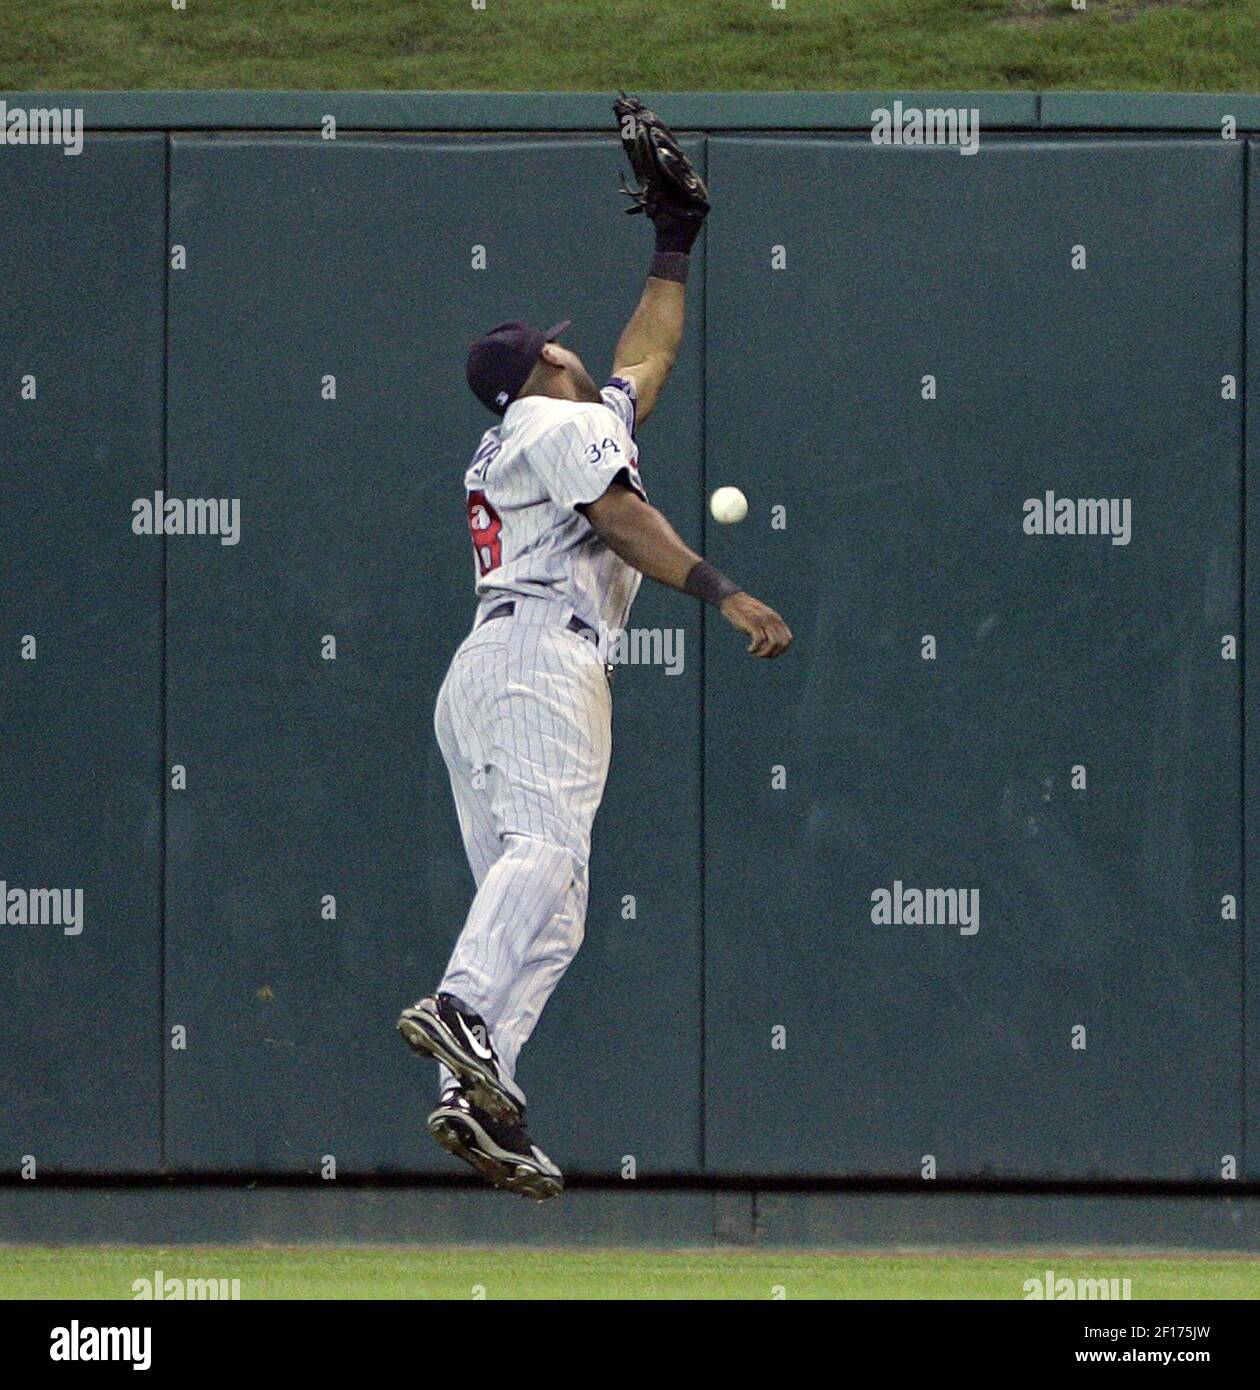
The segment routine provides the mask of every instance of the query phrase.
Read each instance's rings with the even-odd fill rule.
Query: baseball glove
[[[667,227],[690,232],[693,240],[710,209],[707,187],[664,122],[638,99],[623,92],[613,104],[613,110],[619,124],[622,143],[637,182],[632,189],[622,177],[620,190],[632,201],[626,212],[631,215],[642,212],[661,230]]]

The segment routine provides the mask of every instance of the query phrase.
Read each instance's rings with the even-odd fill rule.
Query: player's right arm
[[[674,365],[683,336],[685,315],[685,282],[649,273],[639,304],[618,340],[611,374],[613,378],[627,378],[633,382],[637,399],[637,421],[641,425],[653,410],[660,392]],[[686,263],[687,256],[677,256],[672,259],[679,264]]]
[[[628,564],[653,580],[712,603],[735,628],[750,637],[749,653],[770,659],[784,652],[794,639],[789,627],[779,614],[732,583],[682,542],[667,518],[628,485],[615,480],[597,500],[580,507],[601,539]]]
[[[686,285],[692,248],[709,211],[707,186],[668,126],[638,100],[623,93],[614,105],[623,147],[639,185],[633,190],[623,183],[622,190],[634,200],[630,211],[642,211],[655,229],[655,249],[640,302],[616,345],[612,376],[631,380],[637,397],[639,423],[647,419],[674,364],[683,335]]]

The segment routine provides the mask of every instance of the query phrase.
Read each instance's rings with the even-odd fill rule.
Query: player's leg
[[[445,1090],[438,1106],[428,1117],[428,1130],[442,1147],[469,1164],[493,1185],[539,1201],[559,1195],[563,1189],[563,1177],[559,1168],[530,1138],[521,1122],[498,1122],[471,1102],[460,1086],[454,1085]]]
[[[468,659],[472,653],[459,653],[456,657],[440,690],[435,708],[434,731],[447,771],[466,857],[476,886],[480,886],[486,872],[500,852],[500,843],[487,783],[484,755],[477,734],[475,699],[479,682],[479,670],[486,663]]]
[[[439,710],[438,736],[452,773],[452,784],[478,891],[439,992],[405,1012],[399,1026],[416,1049],[451,1062],[440,1102],[427,1124],[437,1141],[499,1187],[539,1200],[559,1194],[564,1184],[559,1169],[528,1137],[518,1113],[486,1111],[485,1100],[524,1099],[510,1078],[517,1054],[583,938],[590,830],[602,794],[610,751],[610,701],[602,667],[566,633],[531,640],[504,668],[502,653],[487,652],[464,668],[477,676],[461,700],[458,685],[446,707],[449,731]],[[457,1043],[475,1045],[488,1060],[441,1050]],[[492,846],[486,831],[487,801],[494,830]],[[489,714],[479,697],[493,690]],[[485,1019],[472,1010],[464,996],[475,1000]]]
[[[501,1064],[514,1076],[519,1052],[534,1030],[542,1011],[584,940],[588,894],[587,867],[584,862],[575,872],[563,910],[544,932],[539,933],[522,954],[516,975],[507,992],[493,1032]]]
[[[499,1052],[499,1064],[512,1069],[518,1051],[583,940],[591,827],[604,790],[611,748],[611,702],[603,668],[581,638],[565,630],[518,628],[514,637],[514,679],[499,690],[484,725],[489,790],[503,850],[485,874],[440,987],[466,1001],[486,1019]]]
[[[477,725],[477,711],[498,660],[485,643],[463,649],[456,655],[438,696],[433,725],[448,773],[466,855],[478,888],[501,850]],[[440,993],[423,998],[401,1012],[397,1030],[415,1051],[439,1062],[439,1091],[445,1096],[457,1082],[497,1121],[517,1120],[524,1107],[525,1096],[501,1070],[490,1037],[490,1027],[466,1001]]]

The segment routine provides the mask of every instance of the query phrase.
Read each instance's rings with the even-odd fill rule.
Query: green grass
[[[642,0],[626,6],[583,0],[487,0],[480,11],[468,0],[189,0],[181,13],[166,0],[3,0],[0,10],[0,89],[114,88],[131,89],[218,88],[584,90],[859,89],[1125,89],[1254,91],[1260,88],[1260,0],[1088,0],[1085,12],[1073,11],[1070,0],[786,0],[782,10],[765,0]]]
[[[1129,1254],[869,1255],[752,1251],[659,1252],[513,1249],[365,1248],[108,1247],[55,1249],[17,1246],[7,1248],[0,1263],[0,1298],[132,1299],[134,1280],[164,1278],[240,1279],[242,1299],[475,1299],[770,1299],[1021,1299],[1025,1279],[1043,1279],[1048,1267],[1057,1278],[1130,1279],[1133,1299],[1254,1299],[1260,1292],[1260,1260],[1230,1257],[1163,1257]]]

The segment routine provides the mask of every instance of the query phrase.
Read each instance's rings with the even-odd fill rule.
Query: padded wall
[[[790,618],[798,645],[780,664],[752,663],[721,619],[646,584],[634,627],[683,630],[683,672],[629,665],[614,677],[616,756],[596,835],[588,940],[521,1062],[537,1135],[570,1172],[775,1174],[912,1174],[930,1154],[942,1176],[1214,1178],[1260,1124],[1256,952],[1223,904],[1243,893],[1243,662],[1222,640],[1240,633],[1245,521],[1253,592],[1260,556],[1243,502],[1244,441],[1256,460],[1258,411],[1221,387],[1257,359],[1256,152],[1216,138],[991,134],[974,157],[823,133],[692,137],[720,197],[696,262],[684,356],[641,445],[648,489],[682,532]],[[14,146],[0,162],[0,281],[10,382],[1,392],[0,877],[12,888],[83,888],[84,932],[0,924],[8,985],[0,1025],[0,1136],[7,1166],[245,1170],[453,1171],[422,1132],[433,1079],[391,1032],[398,1007],[433,986],[471,891],[430,719],[439,680],[474,606],[460,476],[486,420],[461,381],[465,343],[501,318],[575,319],[569,340],[598,375],[640,288],[650,242],[639,220],[607,216],[611,150],[604,136],[95,135],[81,157]],[[168,497],[239,504],[239,543],[208,535],[134,536],[131,504],[163,487]],[[978,893],[979,925],[873,920],[873,893]],[[1125,534],[1027,534],[1026,505],[1050,492],[1094,521],[1114,498]],[[702,522],[706,491],[728,482],[746,489],[753,513],[740,528]]]
[[[788,660],[750,672],[729,636],[711,626],[706,675],[707,1158],[713,1171],[915,1174],[929,1154],[942,1175],[1213,1177],[1241,1142],[1241,929],[1221,908],[1239,884],[1239,662],[1222,658],[1221,637],[1238,626],[1241,405],[1222,399],[1222,377],[1242,370],[1242,147],[1219,142],[989,139],[972,158],[951,149],[881,150],[858,138],[712,138],[709,170],[732,214],[714,222],[709,243],[708,481],[748,485],[753,513],[743,530],[711,533],[713,555],[786,612],[800,639]],[[1117,500],[1113,534],[1028,534],[1025,503],[1046,496]],[[913,891],[978,893],[978,930],[939,899],[947,924],[913,925]]]
[[[0,325],[5,371],[0,404],[0,880],[7,884],[0,958],[5,983],[0,1023],[0,1163],[14,1170],[28,1154],[43,1168],[136,1169],[157,1164],[161,1091],[159,888],[161,845],[160,659],[163,538],[132,533],[133,504],[162,485],[162,439],[165,140],[160,136],[95,136],[72,156],[53,146],[8,146],[0,159]],[[67,890],[70,922],[55,923],[41,892]]]
[[[183,139],[174,141],[171,239],[188,247],[188,270],[171,276],[171,490],[186,495],[241,499],[240,543],[193,538],[171,551],[169,670],[171,760],[188,764],[188,790],[171,794],[166,1009],[189,1026],[189,1048],[171,1065],[169,1158],[180,1167],[311,1168],[327,1153],[354,1170],[449,1167],[423,1131],[436,1072],[412,1059],[392,1030],[398,1009],[435,985],[472,892],[431,721],[444,666],[473,618],[472,557],[463,504],[462,474],[489,419],[462,380],[465,344],[505,317],[575,321],[567,340],[600,372],[638,293],[648,249],[641,227],[580,217],[608,180],[606,142],[589,139]],[[692,629],[691,661],[678,677],[646,666],[618,671],[615,772],[597,832],[587,944],[522,1063],[539,1134],[568,1166],[612,1170],[630,1153],[645,1170],[687,1171],[699,1155],[698,630]],[[692,332],[669,398],[642,441],[645,479],[685,530],[695,531],[699,506],[699,329]],[[635,611],[635,626],[682,621],[683,607],[653,594]],[[655,1099],[667,1087],[677,1103],[667,1115]],[[634,920],[622,920],[625,894],[636,897]],[[322,916],[325,896],[336,897],[336,920]],[[336,660],[323,658],[324,637],[336,638]]]

